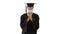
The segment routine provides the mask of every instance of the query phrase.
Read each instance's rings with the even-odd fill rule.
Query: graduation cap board
[[[27,7],[33,7],[34,5],[34,3],[27,3]]]

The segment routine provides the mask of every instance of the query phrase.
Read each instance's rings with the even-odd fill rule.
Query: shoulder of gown
[[[23,17],[27,14],[25,13],[20,16]]]
[[[33,16],[37,17],[39,20],[39,15],[35,13],[33,13]]]

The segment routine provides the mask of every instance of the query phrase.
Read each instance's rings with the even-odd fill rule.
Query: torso
[[[27,31],[28,33],[32,33],[33,31],[33,24],[31,20],[29,20],[27,24]]]

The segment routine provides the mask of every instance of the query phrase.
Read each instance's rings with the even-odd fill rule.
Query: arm
[[[22,29],[23,29],[23,28],[25,24],[24,16],[21,16],[20,25]]]
[[[37,16],[36,19],[36,29],[40,28],[39,27],[39,16]]]
[[[33,23],[34,21],[34,26],[36,29],[36,31],[39,27],[39,16],[37,15],[36,14],[34,19]]]

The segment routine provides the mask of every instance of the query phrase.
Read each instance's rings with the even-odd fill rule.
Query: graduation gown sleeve
[[[23,28],[25,24],[25,20],[23,15],[21,16],[20,25],[22,29],[23,29]]]
[[[40,28],[39,27],[39,16],[37,14],[36,18],[35,22],[36,20],[36,29]]]
[[[33,19],[35,31],[36,30],[39,28],[39,16],[36,14],[34,14],[34,19]]]

